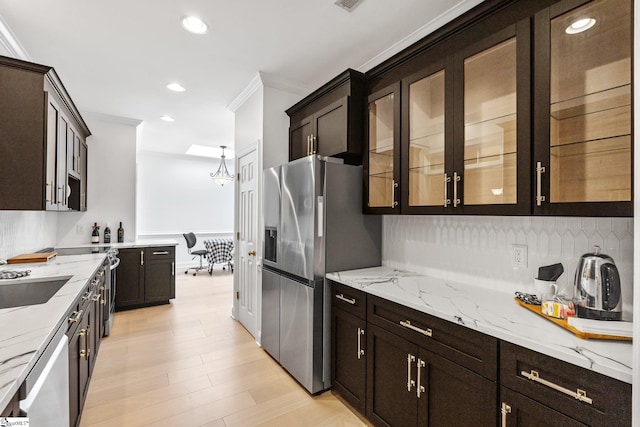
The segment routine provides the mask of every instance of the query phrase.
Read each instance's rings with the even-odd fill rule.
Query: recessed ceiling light
[[[205,34],[207,31],[207,24],[203,20],[198,17],[194,16],[187,16],[182,19],[182,26],[188,31],[195,34]]]
[[[577,34],[587,30],[591,28],[596,24],[596,20],[592,18],[584,18],[573,22],[573,23],[566,28],[565,32],[568,34]]]
[[[178,83],[170,83],[166,85],[167,89],[168,89],[175,92],[183,92],[186,90],[183,86]]]
[[[173,122],[176,120],[170,116],[166,115],[164,115],[159,118],[162,120],[168,122]]]

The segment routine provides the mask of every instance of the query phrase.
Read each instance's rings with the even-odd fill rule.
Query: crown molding
[[[291,93],[297,95],[304,96],[310,93],[313,89],[305,85],[295,82],[277,77],[272,74],[259,71],[256,74],[245,88],[227,107],[231,111],[235,113],[251,96],[261,88],[268,87]]]
[[[28,61],[32,61],[29,55],[14,34],[7,23],[0,14],[0,43],[9,53],[12,57]]]
[[[454,6],[402,39],[369,60],[356,69],[361,72],[366,72],[425,37],[454,19],[468,11],[481,3],[485,0],[462,0]]]

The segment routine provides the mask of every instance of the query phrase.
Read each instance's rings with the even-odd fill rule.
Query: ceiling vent
[[[334,4],[349,12],[351,12],[360,4],[365,0],[337,0]]]

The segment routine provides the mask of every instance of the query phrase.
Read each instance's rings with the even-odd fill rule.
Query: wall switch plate
[[[520,245],[514,244],[512,246],[511,257],[511,261],[512,267],[517,268],[526,268],[528,264],[528,253],[526,245]]]

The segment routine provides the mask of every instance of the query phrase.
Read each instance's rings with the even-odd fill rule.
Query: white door
[[[237,264],[235,272],[238,278],[237,292],[236,296],[238,305],[238,320],[255,338],[257,330],[257,255],[256,257],[258,218],[258,208],[257,204],[258,198],[257,190],[258,184],[258,170],[256,149],[238,158],[239,187],[237,252],[236,256]]]

